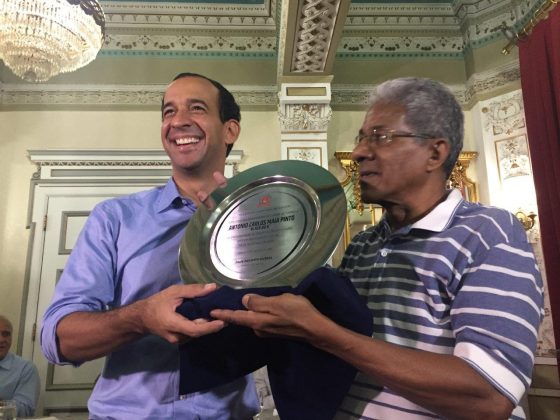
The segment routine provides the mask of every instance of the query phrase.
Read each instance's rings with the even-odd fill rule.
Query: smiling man
[[[14,400],[17,408],[17,416],[31,416],[35,414],[35,410],[39,394],[39,377],[37,369],[34,364],[10,352],[12,341],[12,334],[13,328],[11,322],[5,317],[0,314],[0,400]]]
[[[178,397],[179,371],[178,343],[220,330],[225,324],[221,321],[189,320],[177,314],[174,309],[185,299],[206,295],[216,289],[214,285],[182,285],[178,269],[178,250],[185,227],[200,203],[195,192],[216,188],[213,172],[223,172],[227,154],[238,137],[240,116],[239,108],[230,92],[217,82],[196,74],[184,73],[177,76],[167,89],[162,100],[161,142],[172,163],[172,176],[165,185],[148,191],[108,200],[96,206],[84,226],[56,288],[54,298],[43,319],[41,346],[47,359],[53,363],[78,365],[82,362],[106,356],[105,367],[98,380],[88,403],[89,419],[249,419],[259,411],[259,403],[251,377],[243,378],[209,391]]]
[[[451,419],[521,419],[525,416],[519,402],[530,384],[538,327],[543,315],[543,296],[542,283],[532,251],[523,228],[513,215],[504,210],[465,201],[458,190],[446,190],[446,182],[458,158],[463,143],[463,116],[459,104],[448,89],[433,80],[406,78],[384,82],[376,90],[358,135],[352,157],[358,163],[362,198],[365,203],[379,203],[386,211],[378,224],[355,236],[345,253],[338,273],[350,278],[358,291],[368,303],[374,326],[373,336],[361,335],[344,328],[322,315],[305,297],[288,294],[277,297],[246,295],[243,301],[247,311],[215,310],[211,313],[215,318],[253,328],[258,335],[278,335],[303,340],[352,364],[359,372],[336,417],[342,419],[388,419],[411,420],[442,418]]]

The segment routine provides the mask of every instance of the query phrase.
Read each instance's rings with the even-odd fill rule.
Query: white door
[[[71,366],[55,366],[47,362],[40,350],[39,333],[42,317],[52,298],[55,286],[61,274],[67,259],[92,208],[101,201],[117,195],[129,193],[146,188],[146,186],[134,186],[93,187],[82,187],[78,189],[73,188],[70,196],[59,192],[44,195],[46,211],[46,224],[43,232],[42,251],[38,282],[40,286],[36,310],[36,336],[33,344],[32,359],[39,371],[42,385],[41,396],[37,414],[52,414],[87,412],[87,402],[95,381],[101,371],[103,359],[85,363],[78,368]]]

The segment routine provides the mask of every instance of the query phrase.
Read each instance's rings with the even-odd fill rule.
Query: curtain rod
[[[503,48],[501,52],[505,55],[509,54],[512,48],[517,45],[518,42],[523,40],[528,37],[534,27],[536,26],[538,22],[547,18],[550,11],[555,7],[559,0],[546,0],[533,14],[533,15],[527,24],[519,31],[515,33],[507,35],[508,28],[503,24],[502,30],[506,36],[509,40],[508,44]]]

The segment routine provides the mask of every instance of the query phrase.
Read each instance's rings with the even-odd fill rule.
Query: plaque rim
[[[196,284],[215,283],[237,288],[281,286],[295,286],[310,272],[328,262],[342,235],[346,218],[346,198],[342,187],[336,177],[323,167],[304,161],[285,160],[265,163],[248,169],[229,179],[226,187],[217,190],[211,194],[217,206],[211,211],[204,206],[199,207],[185,228],[179,249],[179,271],[182,281],[187,284]],[[255,278],[239,280],[223,274],[216,268],[210,256],[211,239],[216,226],[222,220],[236,200],[245,196],[253,189],[279,180],[287,184],[286,180],[294,181],[294,185],[304,191],[307,197],[313,197],[310,201],[314,203],[317,216],[311,233],[304,244],[297,244],[298,252],[288,254],[288,263],[280,264],[282,269],[272,269]]]

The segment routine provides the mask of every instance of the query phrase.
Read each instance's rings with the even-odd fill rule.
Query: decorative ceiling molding
[[[233,30],[237,28],[257,27],[261,28],[274,29],[274,13],[276,0],[263,0],[263,4],[217,3],[192,3],[170,2],[125,2],[101,1],[105,16],[108,30],[120,28],[182,28],[186,27],[193,28],[202,28],[206,29],[213,28],[223,29],[223,25],[227,25],[229,30]]]
[[[443,57],[462,58],[464,54],[464,44],[462,36],[381,36],[379,37],[371,36],[365,37],[344,37],[340,42],[337,52],[337,57],[342,58],[347,58],[406,57],[415,57],[426,56]]]
[[[105,44],[101,52],[102,56],[115,55],[154,55],[154,51],[159,56],[186,56],[190,55],[210,57],[219,56],[229,56],[238,57],[247,56],[254,57],[256,52],[261,56],[276,57],[276,36],[241,36],[233,37],[225,35],[207,36],[152,34],[107,34],[105,38]]]
[[[0,84],[0,109],[7,107],[21,107],[38,106],[51,107],[70,106],[74,107],[111,106],[121,106],[137,108],[141,107],[160,108],[162,95],[167,85],[66,85],[44,84],[40,85],[22,84]],[[242,107],[277,108],[277,88],[273,86],[228,86],[229,90],[233,93],[237,101]]]
[[[470,108],[477,102],[487,96],[513,83],[517,83],[520,85],[521,78],[520,73],[519,63],[515,61],[505,65],[488,71],[475,74],[467,80],[466,88],[464,92],[464,103]]]
[[[442,24],[452,26],[458,25],[458,19],[449,3],[410,3],[392,2],[390,3],[352,3],[349,8],[346,25],[354,27],[368,27],[371,29],[372,25],[382,25],[386,26],[403,25],[417,23],[427,25]],[[500,1],[508,1],[506,0],[497,0]]]
[[[375,57],[383,53],[383,48],[396,48],[406,54],[420,54],[427,57],[436,56],[440,53],[449,54],[446,50],[451,46],[459,52],[459,48],[467,49],[480,47],[503,37],[499,29],[502,23],[512,26],[538,6],[540,0],[526,0],[521,2],[513,0],[481,0],[477,1],[454,1],[449,4],[397,3],[380,3],[352,4],[348,13],[342,40],[339,46],[338,54],[342,53],[344,58],[354,55],[361,57]],[[343,45],[349,45],[348,50],[341,50]],[[440,42],[429,42],[432,38]]]
[[[292,1],[264,0],[261,4],[253,5],[234,3],[198,3],[127,1],[102,1],[107,23],[107,36],[101,55],[177,57],[254,57],[257,50],[259,57],[266,56],[273,57],[277,48],[286,49],[288,61],[279,60],[279,73],[314,73],[324,71],[330,49],[336,48],[337,57],[364,59],[390,56],[395,53],[400,57],[444,57],[461,58],[466,50],[483,46],[504,37],[499,29],[503,22],[513,27],[539,5],[539,0],[458,0],[445,3],[352,3],[344,6],[347,14],[340,12],[342,0],[298,0]],[[280,8],[287,15],[285,3],[296,9],[295,22],[277,22]],[[344,25],[341,42],[332,42],[334,27]],[[295,31],[295,38],[289,40],[289,46],[284,44],[289,31]]]
[[[82,107],[102,107],[121,106],[133,108],[149,107],[157,110],[161,102],[162,93],[165,89],[165,85],[110,85],[65,85],[45,84],[41,85],[21,84],[0,84],[0,110],[9,108],[24,109],[40,106],[45,109],[68,106],[74,109]],[[475,74],[463,85],[449,86],[464,108],[469,109],[481,98],[490,96],[495,92],[508,87],[513,83],[520,82],[519,63],[514,61],[506,65],[483,73]],[[278,104],[278,88],[274,86],[227,86],[244,109],[277,110]],[[368,95],[374,85],[335,85],[331,86],[332,94],[331,107],[363,108],[368,102]]]
[[[473,75],[464,85],[458,85],[448,86],[464,109],[470,109],[480,98],[487,97],[515,83],[520,81],[519,62],[512,62],[504,66],[488,71]],[[356,108],[364,108],[369,103],[369,94],[375,86],[373,85],[333,85],[331,106],[336,109],[337,106]]]
[[[341,0],[302,0],[299,5],[297,24],[293,54],[290,71],[297,73],[306,72],[322,72],[325,70],[326,60],[331,44],[338,12]]]
[[[278,50],[278,56],[279,58],[277,66],[277,79],[280,83],[284,70],[284,66],[289,67],[288,63],[284,64],[284,58],[286,55],[286,50],[290,50],[291,46],[287,45],[288,39],[288,34],[289,10],[290,1],[280,1],[278,8],[278,22],[277,26]]]

